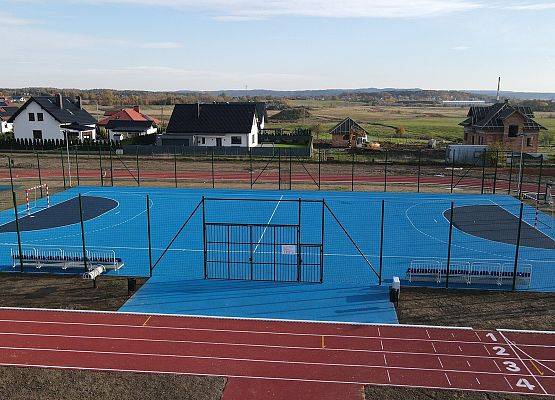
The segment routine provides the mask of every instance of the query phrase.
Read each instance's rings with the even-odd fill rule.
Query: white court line
[[[284,195],[281,195],[281,196],[274,209],[257,243],[254,249],[253,253],[256,253],[257,250],[268,228],[268,227],[272,220],[280,204],[283,199]]]
[[[74,367],[50,365],[38,364],[6,363],[0,363],[0,365],[16,367],[29,367],[51,369],[71,370],[92,371],[110,371],[136,373],[146,373],[180,375],[189,375],[213,377],[220,377],[253,379],[273,381],[307,382],[316,383],[351,384],[362,385],[385,386],[416,388],[430,389],[459,390],[467,392],[491,392],[491,390],[480,389],[458,388],[454,387],[450,388],[435,386],[412,385],[394,384],[394,385],[382,383],[354,381],[347,381],[323,380],[315,379],[287,378],[260,376],[217,374],[190,372],[163,371],[134,369],[103,368],[83,367]],[[496,391],[499,393],[516,394],[514,392],[506,391]],[[548,397],[540,393],[535,395]]]
[[[310,347],[308,346],[295,346],[279,345],[226,342],[197,341],[189,340],[163,339],[139,338],[100,336],[66,335],[56,334],[23,333],[0,333],[0,336],[42,337],[47,338],[85,339],[98,340],[106,340],[136,342],[182,344],[224,346],[261,348],[274,349],[297,350],[324,350],[321,346]],[[500,372],[501,370],[495,360],[518,360],[518,358],[509,358],[498,356],[489,357],[476,355],[447,354],[419,352],[374,350],[333,347],[326,347],[324,351],[327,353],[334,352],[355,353],[382,354],[387,365],[386,354],[399,355],[411,355],[418,356],[468,358],[473,359],[481,359],[492,360]],[[550,362],[555,360],[533,360],[539,362]]]
[[[450,369],[423,368],[415,367],[403,367],[376,365],[367,365],[330,363],[308,362],[295,361],[275,360],[253,359],[247,358],[225,357],[189,355],[126,352],[112,351],[80,350],[51,348],[17,347],[9,346],[0,346],[1,350],[16,351],[51,352],[56,353],[94,354],[103,355],[128,356],[188,359],[196,359],[226,361],[249,362],[259,363],[280,364],[325,366],[338,367],[363,368],[386,369],[408,371],[418,371],[464,373],[468,373],[480,375],[507,376],[522,376],[522,373],[505,373],[478,371],[473,371]],[[545,377],[548,378],[555,378],[555,377]]]

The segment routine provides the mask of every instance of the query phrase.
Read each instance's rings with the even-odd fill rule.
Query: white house
[[[23,105],[18,110],[7,122],[13,123],[14,138],[18,139],[43,140],[50,140],[54,139],[63,140],[66,136],[72,139],[76,139],[83,140],[87,139],[96,140],[96,119],[85,110],[82,107],[81,99],[79,98],[74,102],[67,98],[64,98],[60,93],[53,97],[45,96],[32,97]]]
[[[265,112],[265,103],[231,103],[181,104],[175,106],[165,134],[161,136],[160,141],[162,145],[167,145],[213,147],[254,147],[258,145],[258,134],[264,126]]]

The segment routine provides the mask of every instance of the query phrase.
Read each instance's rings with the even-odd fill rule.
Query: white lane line
[[[388,382],[391,383],[391,379],[389,370],[386,370],[388,378]]]
[[[502,371],[498,364],[496,360],[492,360],[496,366],[497,368],[500,372]]]
[[[444,366],[442,362],[440,357],[438,356],[437,358],[441,367],[441,369],[444,369]]]
[[[254,249],[253,253],[256,253],[257,250],[268,228],[268,227],[272,220],[283,199],[284,195],[281,195],[281,196],[274,209],[257,243]]]
[[[428,329],[426,329],[426,332],[428,339],[431,339]]]
[[[101,336],[66,335],[54,334],[24,333],[4,333],[0,332],[0,336],[11,336],[56,338],[77,339],[102,340],[104,341],[113,340],[117,341],[167,343],[196,344],[220,346],[226,346],[249,347],[275,349],[290,349],[313,350],[322,350],[321,346],[316,347],[258,344],[227,342],[196,341],[190,340],[157,339]],[[469,355],[460,355],[436,353],[397,351],[369,350],[365,349],[342,348],[338,347],[334,348],[326,347],[327,352],[335,351],[338,352],[367,353],[371,354],[378,353],[401,355],[432,356],[459,357],[492,360],[496,365],[500,372],[501,370],[494,359],[505,360],[518,360],[518,358],[494,357],[489,357]],[[555,360],[534,360],[539,361],[550,362]]]
[[[385,353],[383,355],[385,366],[388,366],[388,364]]]
[[[433,341],[432,340],[431,344],[435,354],[436,352],[437,354],[437,351]]]
[[[451,382],[447,374],[448,373],[444,373],[445,376],[450,387],[451,386],[452,386]]]
[[[504,378],[511,390],[514,390],[513,387],[510,382],[505,375]]]
[[[475,377],[476,382],[477,380],[478,385],[481,385],[480,380],[479,382],[478,377]]]
[[[533,378],[544,393],[545,395],[549,395],[545,389],[542,385],[537,377],[532,372],[526,363],[522,359],[518,353],[517,349],[513,346],[508,338],[501,332],[499,332],[500,334],[524,366],[532,378]]]
[[[129,356],[161,358],[194,359],[246,362],[276,364],[307,365],[371,369],[391,369],[409,371],[422,371],[450,373],[468,373],[469,371],[450,369],[445,370],[434,368],[404,367],[395,366],[371,365],[352,364],[330,363],[311,362],[278,360],[258,359],[227,357],[204,356],[194,355],[186,355],[128,352],[103,351],[50,348],[14,347],[2,346],[0,349],[11,351],[23,351],[53,353],[82,354],[89,354],[119,356]],[[487,376],[490,375],[496,376],[500,375],[505,376],[522,376],[522,374],[514,373],[502,373],[478,371],[472,371],[474,374]],[[0,361],[0,365],[7,365],[5,364]],[[555,378],[555,377],[545,377],[548,378]]]

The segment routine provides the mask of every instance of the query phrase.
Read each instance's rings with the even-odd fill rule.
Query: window
[[[239,136],[232,136],[231,139],[231,144],[234,145],[241,145],[242,143],[242,138]]]
[[[44,120],[43,115],[43,113],[37,113],[37,121],[42,121]]]
[[[35,114],[33,113],[29,113],[28,115],[29,121],[35,121]]]
[[[33,139],[36,140],[42,140],[42,130],[33,130]]]
[[[514,137],[518,136],[519,132],[519,126],[517,125],[509,125],[509,129],[508,136],[510,137]]]
[[[200,139],[200,143],[204,145],[205,143],[206,145],[206,141],[205,137],[201,137]]]
[[[475,143],[475,136],[472,136],[471,141],[473,146]]]
[[[527,145],[526,143],[527,147],[531,147],[532,145],[532,138],[527,138],[526,141]]]

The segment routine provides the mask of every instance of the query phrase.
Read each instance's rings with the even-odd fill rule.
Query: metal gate
[[[259,281],[323,283],[324,248],[323,221],[321,230],[322,235],[318,239],[317,243],[309,243],[303,239],[307,236],[314,236],[303,233],[300,218],[297,224],[260,224],[217,222],[203,222],[204,244],[204,279],[248,280]]]

